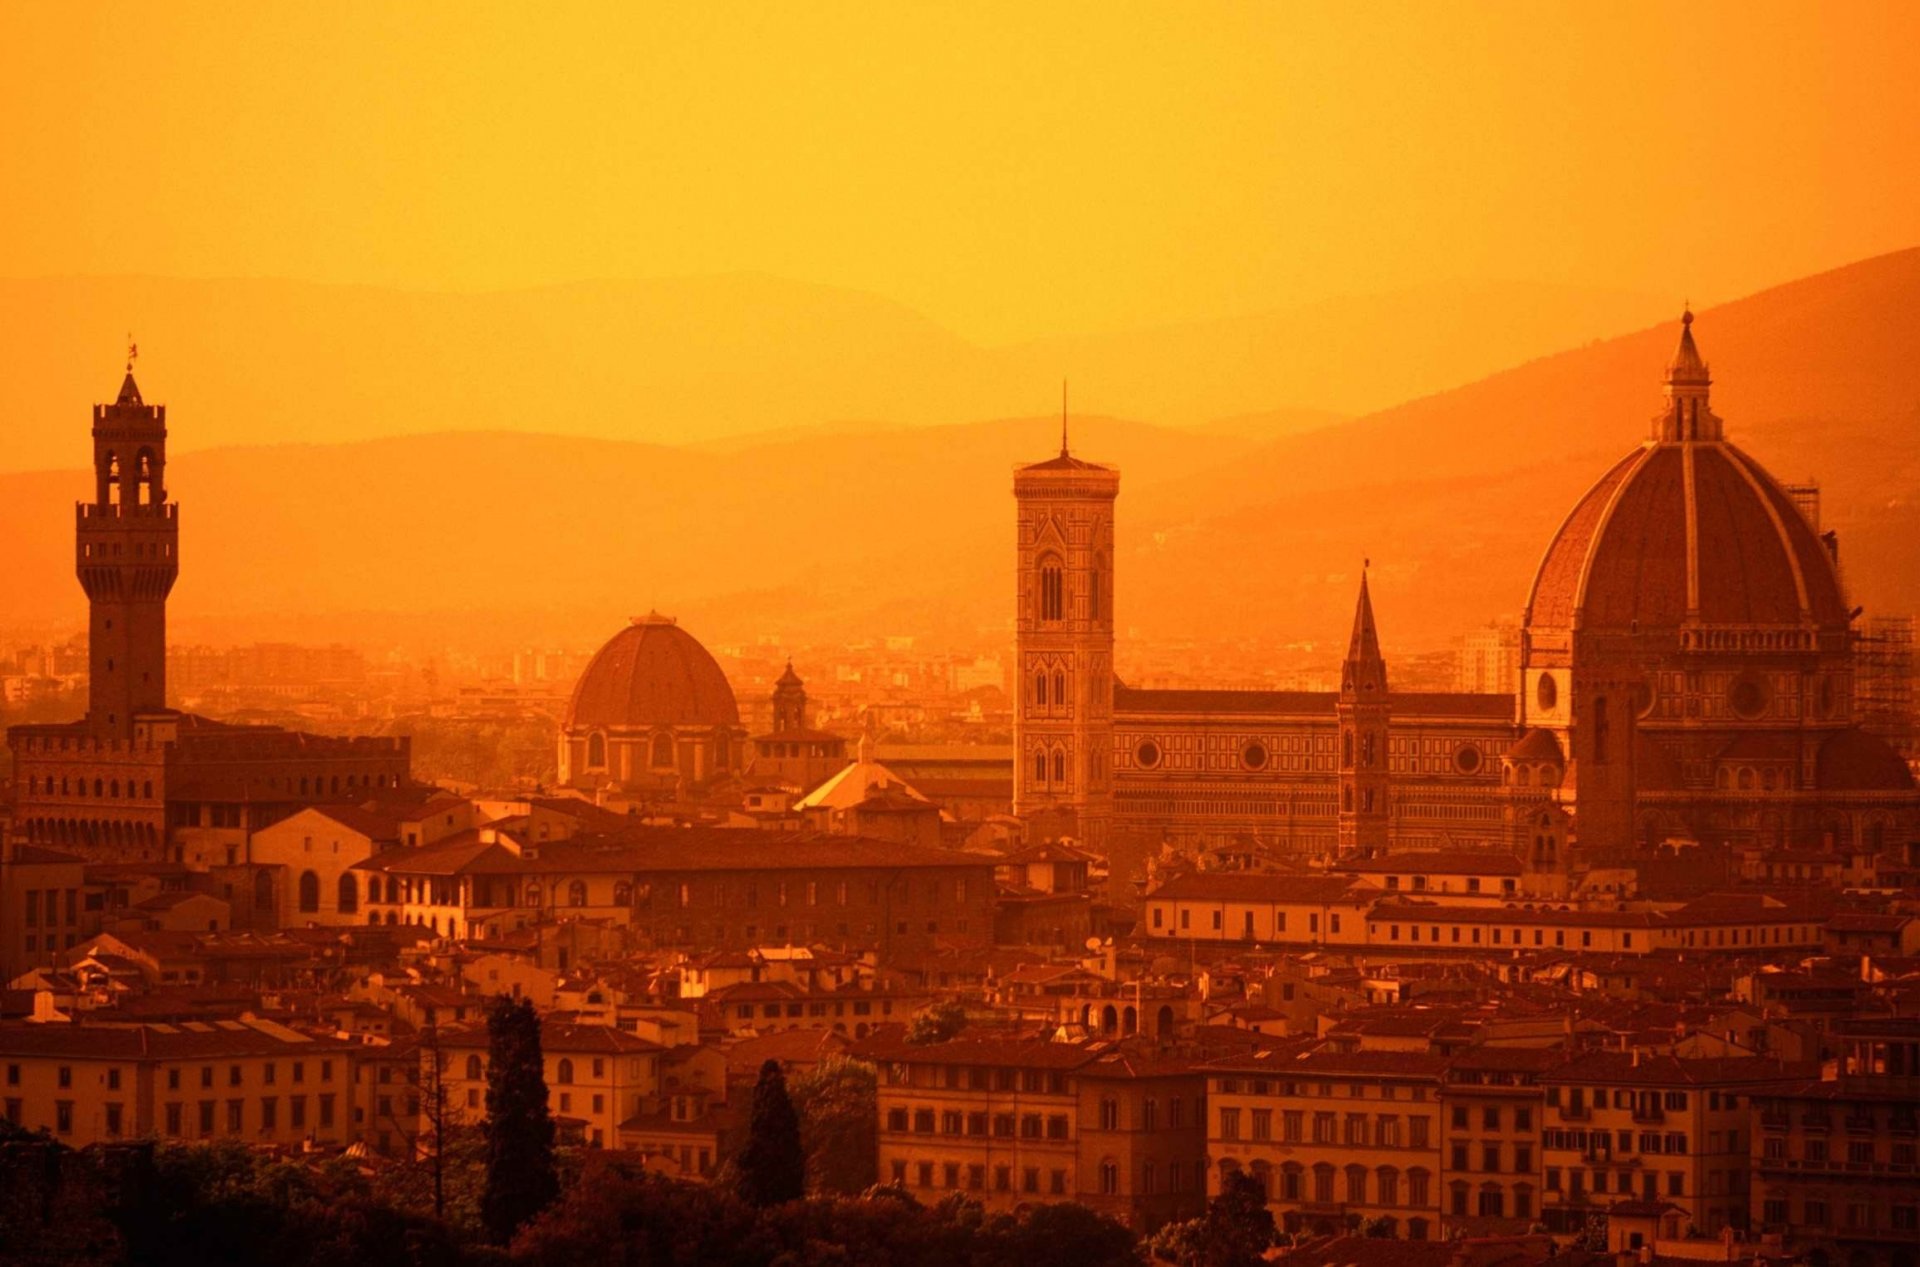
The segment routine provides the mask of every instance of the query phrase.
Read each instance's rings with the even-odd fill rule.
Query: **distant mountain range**
[[[323,442],[492,429],[678,445],[808,429],[940,424],[1050,411],[1067,377],[1075,410],[1180,426],[1258,415],[1268,428],[1307,424],[1328,414],[1353,415],[1465,382],[1598,333],[1617,333],[1646,323],[1662,306],[1642,295],[1506,282],[1426,288],[1206,323],[989,348],[975,345],[900,305],[868,294],[750,274],[637,282],[600,282],[487,294],[435,294],[266,280],[66,279],[0,281],[0,470],[55,468],[75,460],[67,429],[85,423],[87,404],[112,389],[127,331],[145,347],[150,393],[175,411],[181,451],[269,439]]]
[[[709,641],[994,631],[1009,618],[1010,468],[1057,445],[1057,416],[940,424],[888,413],[879,398],[849,403],[845,417],[888,416],[887,425],[753,414],[751,431],[690,446],[527,433],[505,407],[477,405],[503,377],[527,401],[558,355],[578,371],[555,395],[595,415],[561,417],[571,428],[644,434],[649,393],[607,367],[620,340],[571,347],[554,329],[521,365],[432,361],[438,392],[401,343],[361,377],[368,328],[332,329],[316,314],[294,345],[228,327],[215,340],[277,367],[269,383],[216,366],[164,393],[177,441],[236,430],[208,401],[284,426],[289,442],[182,453],[168,471],[182,508],[183,570],[173,607],[179,635],[486,643],[588,644],[649,607],[682,614]],[[1255,631],[1290,641],[1333,641],[1344,633],[1360,559],[1373,557],[1376,603],[1388,642],[1407,648],[1438,645],[1479,622],[1517,613],[1547,537],[1581,491],[1646,432],[1678,326],[1671,318],[1623,336],[1541,356],[1456,387],[1348,419],[1350,395],[1310,409],[1294,383],[1253,373],[1264,396],[1170,426],[1077,415],[1074,451],[1123,468],[1118,606],[1123,627],[1220,643]],[[1714,404],[1733,438],[1784,480],[1820,479],[1856,603],[1887,612],[1920,609],[1920,251],[1902,251],[1702,311],[1694,329],[1715,373]],[[78,470],[0,476],[0,533],[11,559],[0,623],[81,618],[67,507],[88,485]],[[972,349],[890,307],[843,294],[846,321],[885,325],[902,382],[933,357],[986,366],[1004,353]],[[110,394],[100,372],[71,373],[72,348],[34,381],[69,378],[61,402],[32,405],[33,433],[53,431],[63,468],[84,451],[85,404]],[[761,333],[776,348],[756,363],[802,365],[850,334],[790,323],[818,310],[802,287]],[[335,443],[301,442],[333,428],[309,421],[313,399],[365,408],[349,429],[393,424],[394,397],[423,412],[407,421],[456,431]],[[715,373],[712,395],[739,404],[780,384]],[[1400,349],[1383,338],[1368,352],[1386,375]],[[827,379],[817,364],[791,388],[796,397]],[[914,383],[915,399],[966,377]],[[604,296],[614,330],[626,307]],[[363,299],[329,291],[348,310]]]

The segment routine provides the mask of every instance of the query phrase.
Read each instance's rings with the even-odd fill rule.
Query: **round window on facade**
[[[1269,752],[1262,744],[1255,742],[1246,745],[1241,754],[1242,763],[1248,770],[1261,770],[1267,766],[1269,759]]]
[[[1137,747],[1135,755],[1136,763],[1143,768],[1153,768],[1158,766],[1162,757],[1161,749],[1154,741],[1144,741]]]
[[[1752,719],[1761,716],[1767,709],[1768,701],[1766,687],[1757,677],[1743,676],[1734,682],[1729,693],[1729,703],[1734,713],[1743,718]]]
[[[1456,770],[1464,774],[1472,774],[1478,771],[1482,764],[1482,755],[1477,747],[1470,745],[1463,745],[1454,752],[1453,762]]]
[[[1551,712],[1557,707],[1558,697],[1557,682],[1551,673],[1542,673],[1538,679],[1536,691],[1536,698],[1539,709],[1544,712]]]

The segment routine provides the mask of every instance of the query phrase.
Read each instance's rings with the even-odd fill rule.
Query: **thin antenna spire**
[[[1065,458],[1069,456],[1068,433],[1068,380],[1063,376],[1062,385],[1061,442],[1060,457]]]
[[[137,359],[138,353],[137,345],[130,331],[128,337],[128,346],[126,368],[126,372],[131,373],[133,362]]]

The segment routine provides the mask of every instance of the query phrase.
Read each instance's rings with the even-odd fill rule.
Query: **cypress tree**
[[[544,1078],[539,1018],[529,1000],[516,1002],[503,994],[495,999],[488,1013],[489,1059],[486,1096],[486,1179],[481,1212],[485,1228],[496,1243],[506,1245],[519,1228],[554,1200],[559,1191],[553,1152],[555,1128],[548,1109],[548,1091]]]
[[[765,1207],[796,1200],[804,1195],[806,1166],[797,1113],[788,1095],[783,1072],[778,1062],[770,1059],[763,1064],[751,1101],[748,1139],[738,1159],[740,1196],[751,1205]]]

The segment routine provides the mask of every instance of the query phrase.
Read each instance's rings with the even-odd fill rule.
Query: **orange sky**
[[[0,275],[270,276],[441,289],[494,289],[577,279],[753,270],[877,291],[984,342],[1247,311],[1466,276],[1574,282],[1713,301],[1920,239],[1920,4],[1768,5],[1691,0],[1684,4],[1164,4],[28,5],[0,9]]]

